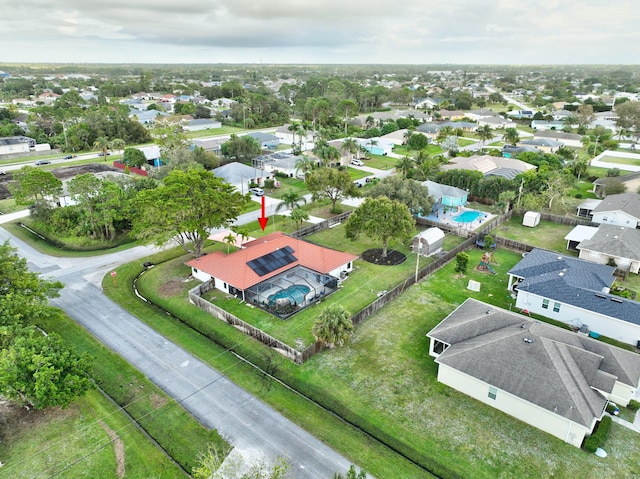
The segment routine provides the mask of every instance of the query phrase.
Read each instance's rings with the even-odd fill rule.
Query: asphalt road
[[[0,228],[0,242],[9,241],[27,261],[30,270],[42,273],[43,277],[59,280],[65,284],[60,297],[52,301],[114,351],[120,354],[172,397],[178,401],[206,426],[215,429],[233,445],[237,451],[250,460],[265,457],[273,460],[278,455],[291,461],[293,477],[315,479],[331,478],[335,472],[347,472],[350,462],[304,430],[287,419],[267,405],[153,330],[106,297],[101,290],[100,283],[105,274],[120,264],[144,257],[153,252],[152,247],[138,247],[130,250],[92,258],[54,258],[40,253]]]

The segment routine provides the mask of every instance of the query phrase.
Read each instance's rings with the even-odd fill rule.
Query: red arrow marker
[[[261,209],[261,216],[258,220],[262,230],[264,231],[265,228],[268,222],[268,218],[266,217],[265,216],[265,198],[263,195],[261,199],[262,200]]]

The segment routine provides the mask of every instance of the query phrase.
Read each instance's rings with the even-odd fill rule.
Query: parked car
[[[251,188],[248,190],[256,196],[263,196],[264,194],[264,190],[260,188],[254,187],[255,188]]]
[[[364,163],[359,159],[355,158],[351,160],[351,164],[357,166],[364,166]]]
[[[35,163],[36,166],[39,166],[51,164],[51,161],[47,160],[37,160]]]
[[[67,155],[62,158],[64,159],[71,159],[76,157],[76,155],[70,155],[72,154],[68,155]]]
[[[98,156],[108,156],[112,154],[109,152],[104,153],[100,152],[99,151]]]

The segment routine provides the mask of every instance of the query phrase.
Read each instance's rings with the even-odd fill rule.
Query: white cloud
[[[109,0],[103,4],[81,0],[23,0],[19,2],[0,1],[0,28],[4,34],[1,61],[65,61],[86,62],[95,61],[184,63],[197,61],[242,62],[268,61],[274,62],[389,63],[576,63],[587,62],[610,63],[639,63],[636,27],[640,22],[640,11],[630,0],[612,0],[606,3],[589,0],[546,0],[538,3],[516,0],[450,0],[446,2],[428,2],[412,0],[274,0],[267,2],[252,0]]]

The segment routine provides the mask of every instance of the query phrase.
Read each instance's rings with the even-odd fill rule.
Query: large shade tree
[[[134,201],[134,208],[138,211],[133,220],[133,234],[138,238],[161,244],[173,240],[187,251],[199,258],[203,253],[204,242],[208,235],[210,229],[227,226],[235,220],[249,201],[248,196],[241,194],[231,185],[216,177],[212,173],[202,169],[189,169],[185,171],[175,169],[166,177],[162,185],[155,189],[141,191]]]
[[[348,171],[329,168],[321,168],[307,174],[305,178],[307,188],[313,195],[315,199],[328,198],[332,203],[331,212],[339,212],[337,206],[337,202],[346,197],[353,197],[358,196],[358,191],[350,176]]]
[[[9,186],[17,204],[22,205],[28,205],[38,201],[42,201],[45,197],[59,195],[62,191],[62,182],[50,172],[33,167],[26,166],[13,173],[14,183]]]
[[[429,191],[427,187],[423,185],[418,181],[411,179],[404,179],[398,175],[386,177],[371,188],[369,196],[375,198],[385,196],[393,200],[397,200],[404,204],[408,207],[412,214],[429,214],[433,206],[434,202],[433,198],[429,195]]]
[[[345,226],[346,237],[355,241],[362,234],[382,242],[382,256],[386,257],[390,241],[404,242],[409,240],[415,232],[415,222],[408,207],[399,201],[390,199],[385,196],[374,198],[367,198],[360,207],[355,210],[351,215]]]

